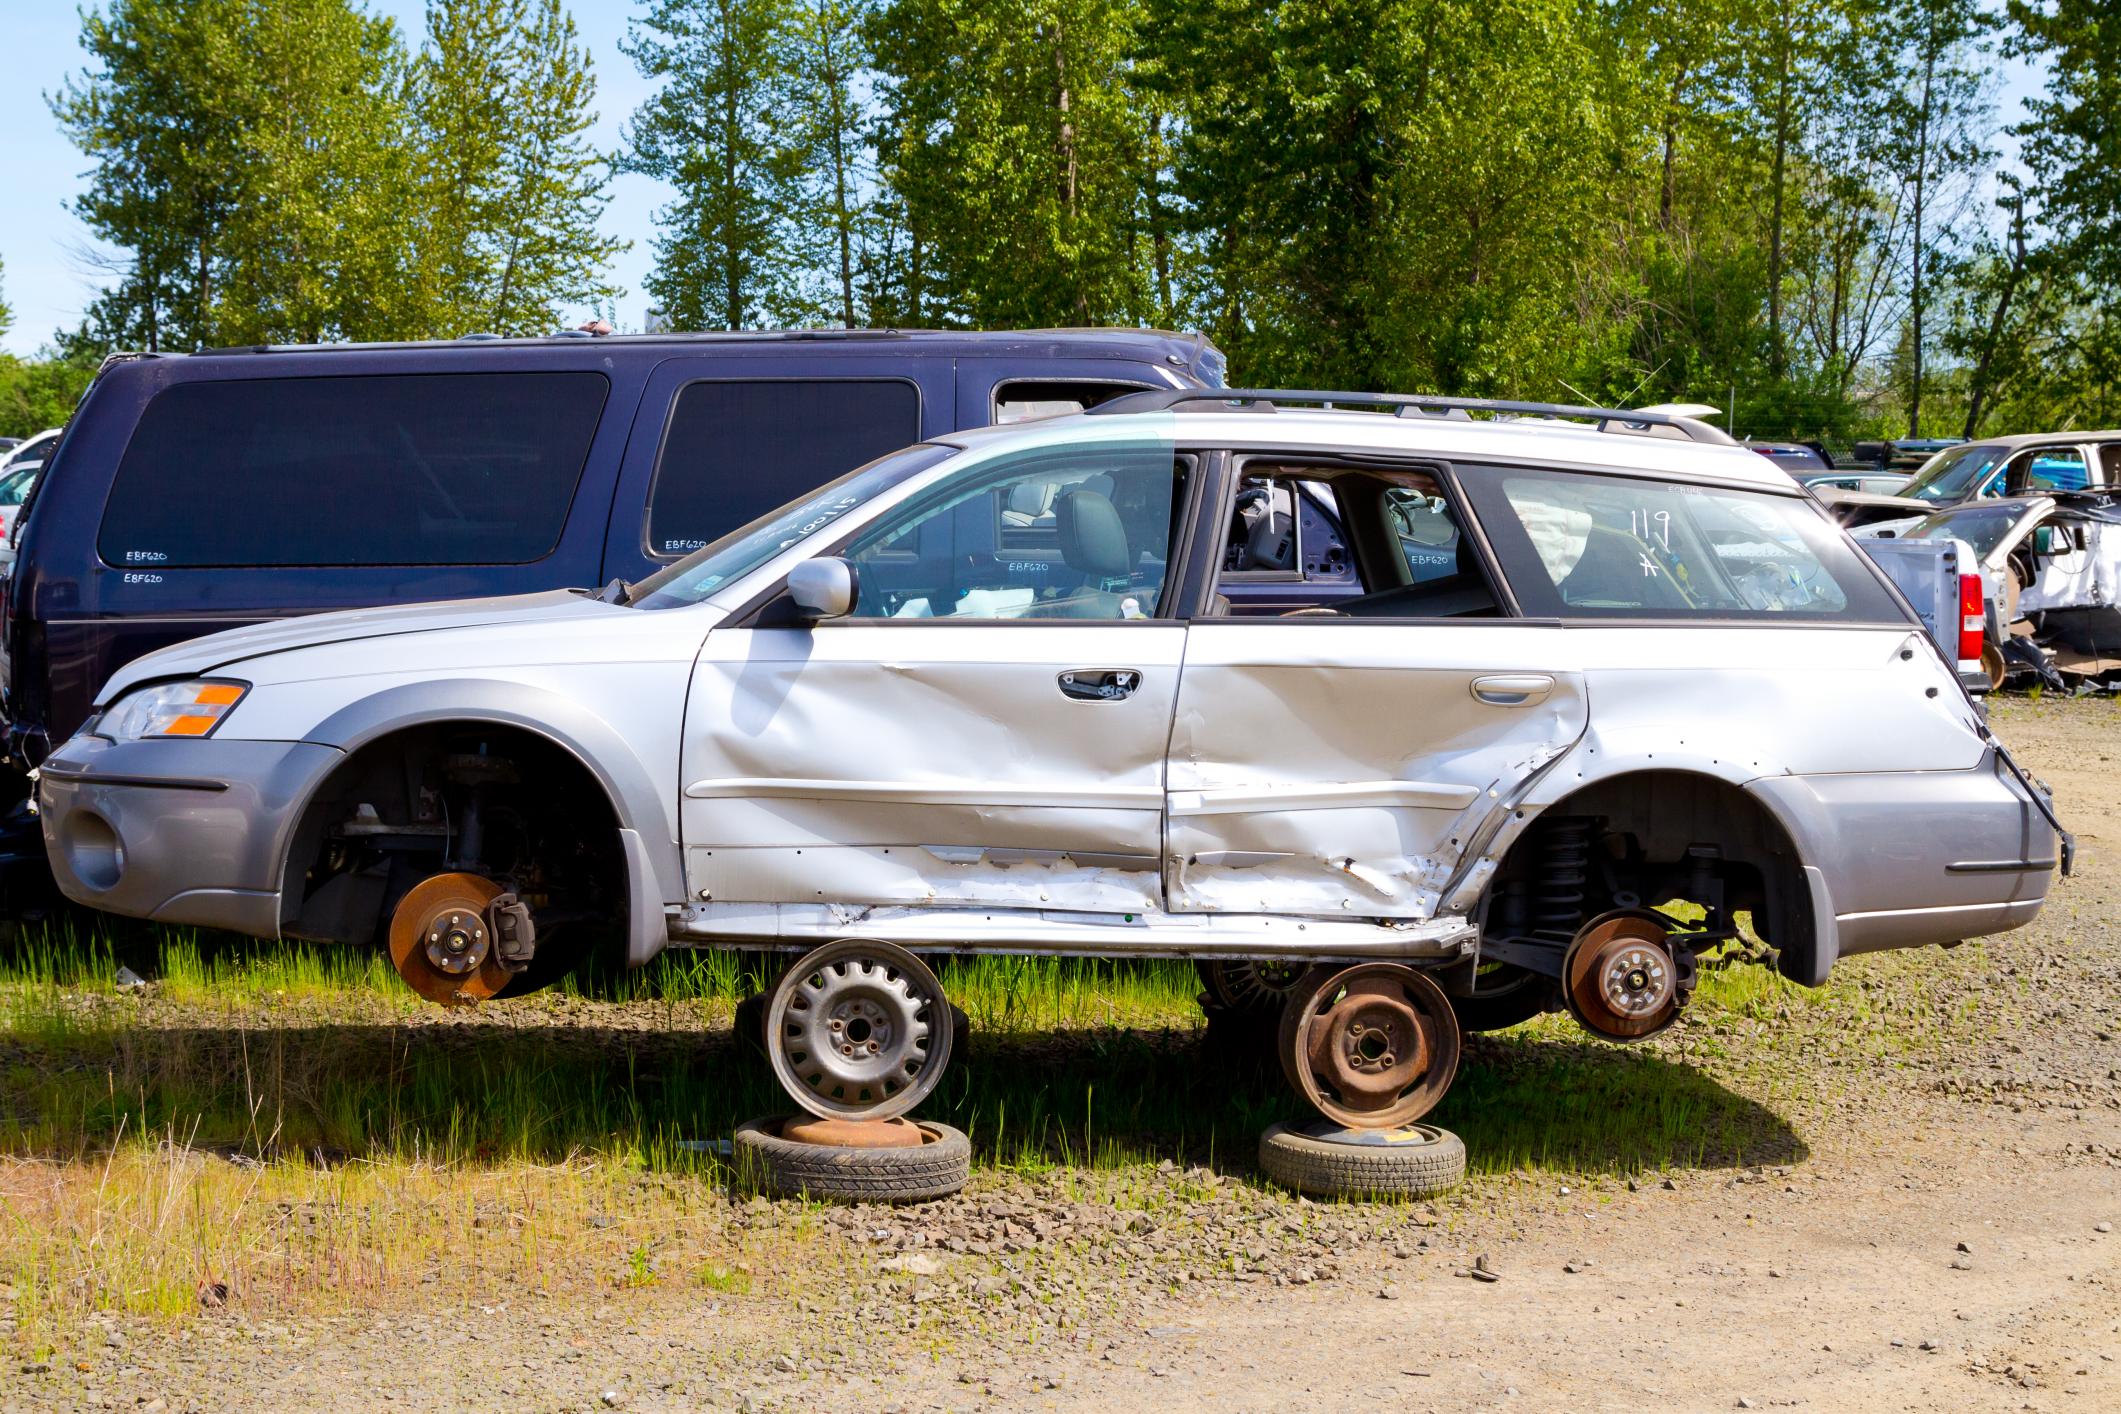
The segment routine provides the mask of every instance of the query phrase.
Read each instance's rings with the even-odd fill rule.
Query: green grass
[[[648,1171],[699,1173],[713,1165],[696,1142],[726,1136],[743,1119],[788,1108],[767,1070],[726,1028],[736,1003],[766,983],[760,959],[735,953],[672,951],[637,973],[451,1016],[414,998],[373,951],[259,943],[169,930],[122,943],[61,933],[25,938],[0,951],[0,1153],[84,1160],[126,1137],[177,1135],[209,1151],[327,1161],[393,1159],[452,1164],[555,1163],[586,1155]],[[973,1022],[973,1043],[920,1113],[967,1130],[981,1164],[1008,1169],[1113,1168],[1166,1158],[1247,1168],[1261,1128],[1302,1114],[1261,1035],[1230,1044],[1204,1032],[1189,964],[985,957],[945,960],[942,980]],[[1633,1172],[1654,1166],[1788,1160],[1803,1151],[1784,1119],[1659,1050],[1606,1046],[1553,1017],[1473,1042],[1457,1086],[1433,1119],[1465,1137],[1477,1171]],[[1809,995],[1754,967],[1710,974],[1695,1010],[1709,1028],[1806,1006]],[[145,997],[123,996],[112,980],[121,962],[156,982]]]

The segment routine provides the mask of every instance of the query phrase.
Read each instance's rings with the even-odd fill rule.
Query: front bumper
[[[53,874],[66,897],[95,909],[168,923],[191,924],[275,938],[279,932],[282,870],[301,805],[345,755],[334,747],[308,743],[225,740],[113,742],[76,735],[40,766],[39,812]]]
[[[2043,904],[2059,861],[2057,838],[2043,817],[1990,752],[1971,770],[1769,777],[1746,787],[1787,829],[1805,866],[1812,893],[1817,954],[1795,979],[1818,985],[1837,958],[1867,952],[1951,942],[2008,931],[2031,921]]]

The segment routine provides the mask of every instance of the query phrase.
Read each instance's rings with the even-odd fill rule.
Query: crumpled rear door
[[[1189,630],[1167,774],[1166,894],[1170,910],[1421,919],[1435,914],[1438,894],[1482,825],[1522,783],[1573,745],[1588,725],[1584,675],[1570,657],[1584,636],[1528,623],[1390,624],[1300,618],[1240,621],[1196,620]]]

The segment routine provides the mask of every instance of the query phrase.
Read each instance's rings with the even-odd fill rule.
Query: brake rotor
[[[1676,1018],[1682,998],[1680,968],[1668,943],[1668,930],[1639,913],[1614,913],[1592,919],[1570,944],[1563,958],[1563,995],[1572,1016],[1591,1033],[1617,1041],[1641,1040],[1665,1028]]]
[[[499,884],[467,872],[431,876],[408,891],[392,914],[389,930],[389,948],[394,965],[406,983],[426,999],[445,1005],[469,1005],[495,996],[513,977],[501,966],[487,918],[487,907],[505,891]]]
[[[1279,1048],[1285,1072],[1295,1089],[1325,1116],[1352,1129],[1402,1128],[1428,1112],[1440,1101],[1454,1079],[1459,1060],[1460,1029],[1447,997],[1430,978],[1413,968],[1398,963],[1366,963],[1340,970],[1316,968],[1294,989],[1281,1023]]]

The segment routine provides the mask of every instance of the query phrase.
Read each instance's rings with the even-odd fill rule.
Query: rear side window
[[[99,534],[99,555],[110,565],[191,567],[521,564],[545,558],[559,541],[609,387],[602,373],[582,371],[269,379],[177,384],[149,403],[119,465]]]
[[[649,499],[646,533],[650,554],[665,558],[685,555],[856,468],[920,440],[920,397],[915,385],[901,380],[705,381],[685,385],[675,400]]]
[[[1901,623],[1906,618],[1846,538],[1808,498],[1633,478],[1499,468],[1471,468],[1461,477],[1526,614],[1536,617],[1786,619]]]

